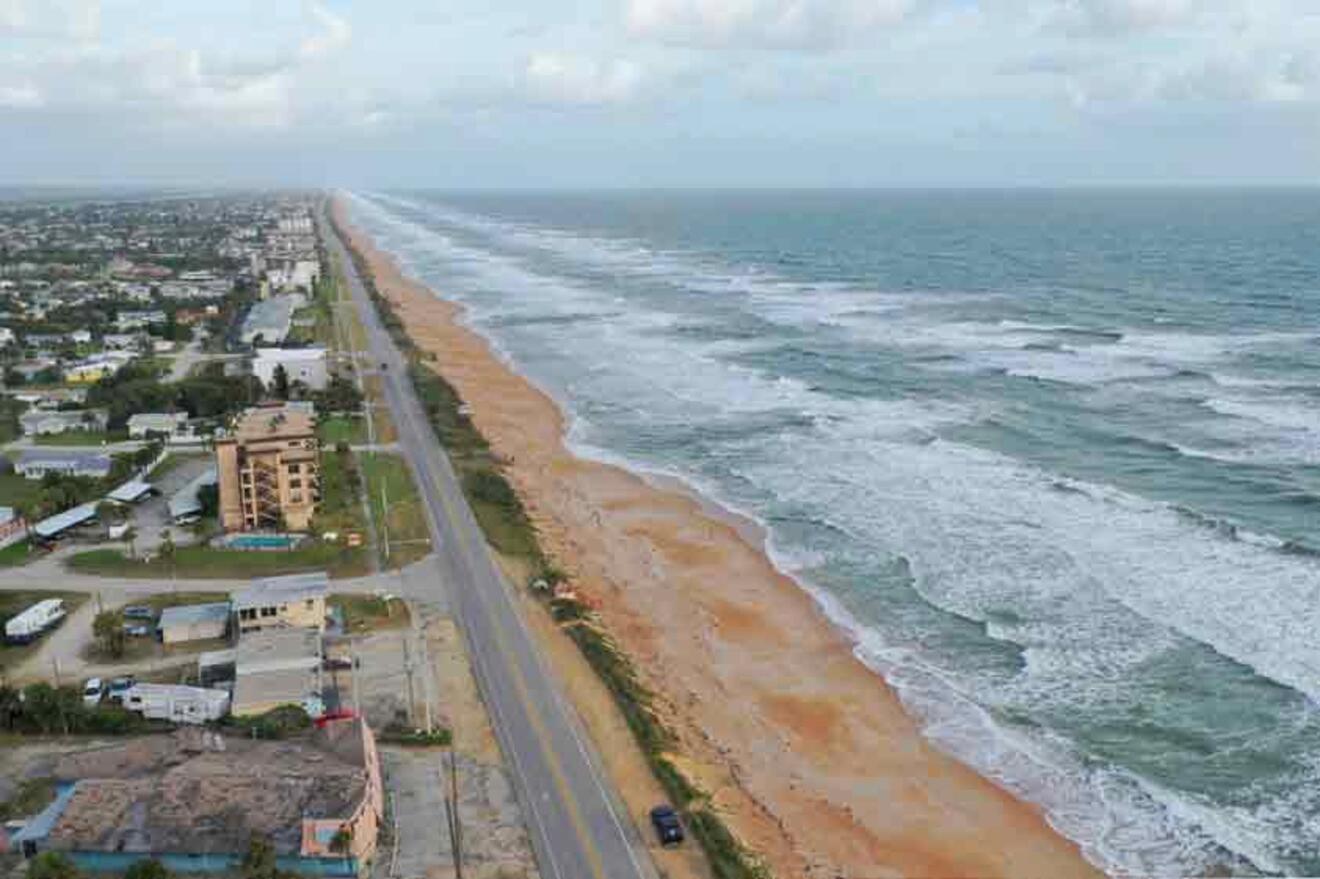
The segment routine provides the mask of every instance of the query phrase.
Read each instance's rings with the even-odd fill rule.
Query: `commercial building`
[[[295,349],[259,348],[252,363],[253,374],[268,388],[274,386],[276,369],[283,367],[289,383],[299,382],[312,390],[324,390],[328,381],[326,350],[320,347]]]
[[[136,861],[156,857],[173,873],[235,873],[254,839],[270,841],[280,869],[313,876],[362,876],[375,855],[383,806],[383,787],[373,732],[357,717],[323,722],[314,732],[293,740],[261,741],[194,728],[182,729],[172,737],[155,736],[61,758],[53,771],[62,792],[50,806],[28,824],[33,829],[15,841],[28,858],[46,850],[64,852],[81,870],[121,874]]]
[[[329,582],[326,571],[256,579],[247,589],[233,594],[231,602],[237,621],[238,631],[241,635],[266,629],[308,629],[320,632],[324,630],[327,609],[326,604]]]
[[[315,431],[315,418],[299,406],[249,408],[240,418],[230,434],[215,440],[221,523],[226,532],[267,529],[304,531],[309,528],[319,497],[319,445]]]
[[[324,713],[322,668],[323,657],[321,635],[315,629],[287,628],[242,632],[236,651],[232,711],[235,716],[258,715],[285,705],[299,706],[315,717]]]
[[[171,607],[162,610],[157,626],[158,635],[162,643],[167,645],[200,640],[211,640],[224,638],[228,630],[230,607],[228,602],[212,603]]]

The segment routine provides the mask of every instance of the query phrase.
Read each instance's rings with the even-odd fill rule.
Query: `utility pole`
[[[386,565],[388,567],[390,555],[390,541],[388,529],[388,512],[387,487],[384,479],[382,478],[380,488],[382,501],[381,526],[383,538],[383,546]]]
[[[409,646],[409,639],[406,637],[402,639],[404,658],[404,669],[407,680],[408,697],[410,718],[415,722],[416,716],[416,704],[413,677],[413,664],[411,660]]]
[[[463,869],[461,821],[458,810],[458,798],[456,764],[452,748],[446,752],[449,758],[447,762],[443,758],[440,773],[440,780],[444,794],[444,805],[447,829],[450,842],[451,854],[456,879],[462,879]]]

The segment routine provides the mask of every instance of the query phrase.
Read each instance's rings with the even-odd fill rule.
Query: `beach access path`
[[[609,784],[590,743],[537,652],[536,643],[519,614],[508,584],[494,561],[447,458],[434,435],[408,378],[408,364],[385,330],[343,243],[323,213],[318,220],[332,258],[339,260],[367,334],[369,366],[379,366],[384,393],[399,434],[399,444],[412,469],[427,512],[439,576],[433,583],[412,582],[413,598],[434,601],[444,589],[470,650],[473,669],[519,793],[541,874],[546,879],[654,879],[658,876],[637,830]]]

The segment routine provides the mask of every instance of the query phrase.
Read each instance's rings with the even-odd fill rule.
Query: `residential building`
[[[42,479],[49,471],[65,475],[104,478],[110,475],[112,461],[108,455],[84,452],[75,452],[35,449],[26,449],[21,452],[15,464],[15,471],[28,479]]]
[[[265,629],[280,628],[310,629],[319,632],[324,629],[329,578],[325,571],[255,579],[248,588],[233,594],[231,602],[240,635]]]
[[[240,341],[246,345],[253,345],[259,342],[270,344],[278,344],[284,341],[290,331],[293,313],[307,302],[301,294],[288,294],[275,296],[255,303],[245,318],[239,334]]]
[[[127,361],[124,357],[102,356],[88,359],[72,365],[63,370],[64,381],[73,384],[93,384],[108,376],[115,374]]]
[[[283,367],[289,383],[300,382],[311,390],[325,390],[328,380],[326,349],[318,347],[297,349],[259,348],[252,362],[253,373],[268,389],[274,385],[276,369]]]
[[[194,727],[179,730],[172,736],[153,736],[61,757],[52,772],[61,790],[55,801],[12,838],[12,845],[29,857],[48,850],[65,853],[82,871],[121,874],[135,862],[154,857],[173,873],[235,874],[253,839],[269,840],[275,851],[277,868],[306,875],[352,877],[364,874],[376,853],[379,827],[383,814],[383,788],[375,737],[361,718],[326,720],[308,735],[289,740],[254,740]]]
[[[53,435],[82,430],[98,432],[103,432],[106,428],[109,415],[103,410],[88,410],[71,409],[67,410],[34,410],[23,413],[18,420],[25,436]]]
[[[130,438],[139,439],[155,435],[170,437],[178,433],[187,421],[187,413],[140,413],[132,415],[128,420],[127,427]]]
[[[231,433],[215,439],[215,447],[220,497],[220,521],[226,532],[265,529],[305,531],[309,528],[319,496],[319,445],[315,431],[315,417],[301,407],[285,405],[258,407],[247,410],[238,420]]]

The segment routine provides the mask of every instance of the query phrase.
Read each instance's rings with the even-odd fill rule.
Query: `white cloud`
[[[101,29],[101,0],[0,0],[0,36],[9,36],[69,40],[88,42],[98,40]]]
[[[597,105],[623,102],[635,96],[641,84],[642,76],[640,66],[625,60],[602,61],[568,53],[540,52],[529,57],[524,70],[524,80],[528,94],[535,100],[548,103],[571,105]]]
[[[625,15],[627,30],[634,35],[672,44],[708,48],[736,47],[823,50],[859,41],[880,28],[895,25],[905,20],[916,8],[917,0],[628,0]]]
[[[1202,0],[1058,0],[1055,14],[1057,22],[1069,32],[1079,35],[1108,37],[1123,36],[1189,24],[1206,11]]]
[[[300,44],[298,54],[301,59],[309,60],[332,54],[346,47],[351,40],[352,30],[347,20],[329,10],[320,2],[311,2],[308,6],[310,14],[321,30],[306,37]]]
[[[35,109],[44,105],[44,98],[40,91],[31,82],[15,85],[0,85],[0,107],[15,109]]]

